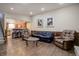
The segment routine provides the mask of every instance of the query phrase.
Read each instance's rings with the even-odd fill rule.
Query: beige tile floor
[[[56,46],[52,43],[48,44],[50,43],[38,42],[38,44],[37,48],[33,42],[29,42],[29,45],[27,46],[25,41],[24,41],[20,39],[11,39],[11,37],[8,37],[8,40],[6,46],[6,50],[5,48],[6,52],[6,55],[9,56],[74,56],[75,55],[73,51],[71,50],[72,51],[67,51],[63,50]]]

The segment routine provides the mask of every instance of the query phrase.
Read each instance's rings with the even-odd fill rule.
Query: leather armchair
[[[72,49],[74,44],[74,40],[75,34],[74,36],[75,32],[76,31],[70,30],[64,30],[61,35],[61,36],[57,37],[56,36],[54,41],[55,45],[66,50]]]

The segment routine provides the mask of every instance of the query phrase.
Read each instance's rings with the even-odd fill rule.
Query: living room
[[[1,48],[2,48],[0,53],[1,55],[14,56],[72,56],[79,55],[79,50],[78,52],[79,46],[79,19],[78,21],[79,17],[79,4],[77,3],[47,3],[24,3],[26,4],[18,3],[20,4],[14,3],[2,3],[4,4],[0,4],[0,12],[2,16],[3,14],[4,18],[4,22],[3,20],[1,21],[5,23],[2,25],[4,25],[3,30],[4,28],[4,33],[3,38],[6,38],[0,41],[1,44]],[[5,43],[5,44],[2,43],[6,42]],[[0,17],[1,19],[1,16]]]

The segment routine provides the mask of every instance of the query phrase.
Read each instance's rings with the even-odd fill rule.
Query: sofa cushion
[[[55,39],[55,41],[61,43],[62,45],[64,40],[62,39],[61,39]]]
[[[51,36],[47,36],[46,34],[46,36],[40,35],[41,38],[51,38]]]
[[[36,32],[38,33],[33,33],[33,35],[42,37],[49,38],[53,35],[52,34],[51,32]]]

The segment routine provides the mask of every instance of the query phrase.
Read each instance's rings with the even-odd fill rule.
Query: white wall
[[[56,10],[55,10],[51,12],[46,13],[35,16],[32,17],[32,30],[37,30],[50,31],[64,31],[62,30],[67,29],[79,31],[79,5],[74,5],[70,6]],[[49,17],[53,17],[54,18],[53,23],[54,23],[54,27],[50,28],[46,27],[46,18]],[[43,24],[44,22],[43,26],[44,24],[43,28],[39,28],[37,25],[37,20],[39,19],[43,19]]]

